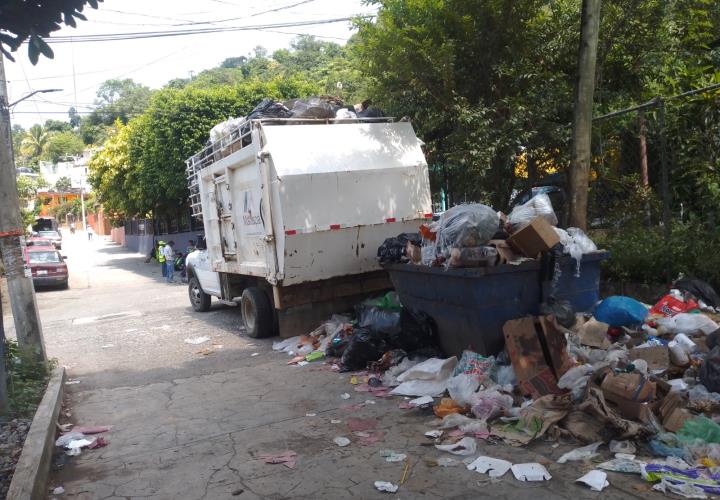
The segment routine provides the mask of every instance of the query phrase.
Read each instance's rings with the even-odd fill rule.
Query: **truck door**
[[[237,251],[237,244],[235,236],[235,229],[232,216],[233,204],[232,196],[229,184],[225,175],[215,178],[216,201],[218,211],[219,229],[221,240],[222,250],[225,257],[235,258]]]

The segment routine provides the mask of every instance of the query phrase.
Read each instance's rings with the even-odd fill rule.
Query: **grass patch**
[[[20,349],[16,341],[12,340],[6,340],[5,351],[5,363],[7,374],[8,416],[17,417],[32,417],[34,414],[46,388],[50,374],[56,363],[55,361],[45,362],[38,362],[28,353]]]

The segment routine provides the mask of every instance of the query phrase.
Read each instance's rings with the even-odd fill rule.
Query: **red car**
[[[33,245],[25,249],[26,262],[30,269],[32,274],[33,284],[37,286],[59,285],[64,288],[68,288],[69,275],[67,266],[62,255],[52,246],[37,246]]]

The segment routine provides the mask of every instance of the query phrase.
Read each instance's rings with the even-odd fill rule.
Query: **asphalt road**
[[[48,353],[67,368],[71,384],[66,386],[68,421],[78,425],[113,425],[104,448],[84,451],[52,474],[50,488],[61,485],[67,490],[63,498],[84,499],[131,499],[380,498],[388,495],[375,490],[374,481],[403,482],[396,498],[517,498],[528,495],[538,498],[642,498],[652,494],[638,477],[610,473],[611,486],[598,494],[574,481],[594,465],[581,463],[555,464],[558,456],[577,445],[552,446],[542,441],[523,449],[479,440],[476,454],[502,458],[518,463],[538,461],[545,464],[554,478],[542,483],[521,483],[508,474],[499,481],[466,469],[461,462],[452,467],[433,467],[428,461],[450,455],[435,449],[423,433],[434,428],[432,411],[398,409],[401,398],[375,399],[349,385],[349,375],[331,371],[329,365],[315,363],[300,367],[287,365],[288,355],[271,351],[272,339],[255,340],[242,335],[237,308],[216,305],[209,313],[194,313],[189,305],[185,286],[164,284],[157,264],[144,264],[143,257],[103,241],[87,242],[80,234],[64,243],[71,274],[70,289],[37,292]],[[363,445],[346,423],[349,418],[371,419],[376,443]],[[266,464],[258,455],[292,450],[298,454],[296,468]],[[407,462],[389,463],[380,454],[386,448],[408,455]],[[351,445],[340,448],[332,440],[340,436],[351,438]],[[184,342],[199,336],[210,338],[197,346]]]

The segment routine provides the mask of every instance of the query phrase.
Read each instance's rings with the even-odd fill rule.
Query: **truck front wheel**
[[[272,305],[266,293],[258,287],[249,287],[244,290],[241,297],[241,307],[243,322],[248,336],[255,338],[262,338],[272,336],[274,331],[274,318]]]
[[[211,303],[211,296],[205,293],[202,288],[197,277],[193,276],[189,281],[188,286],[188,291],[191,304],[194,310],[198,312],[206,312],[210,309]]]

